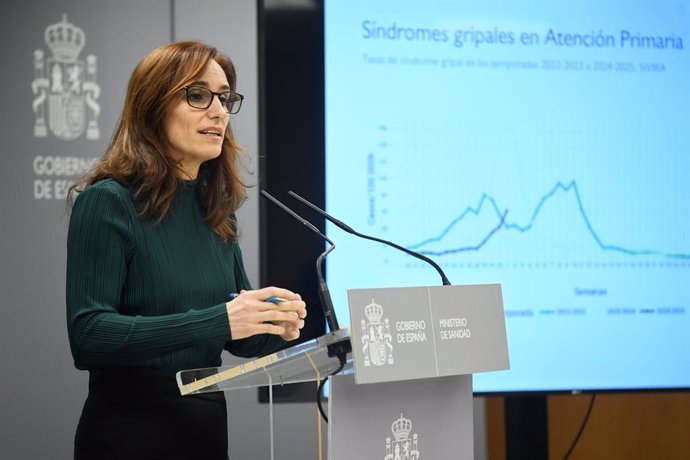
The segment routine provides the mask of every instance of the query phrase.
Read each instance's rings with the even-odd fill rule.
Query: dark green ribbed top
[[[76,367],[80,369],[119,367],[153,368],[171,371],[221,365],[220,355],[224,348],[238,356],[255,356],[272,351],[285,342],[274,336],[263,335],[241,340],[231,340],[225,304],[230,293],[250,288],[238,244],[224,242],[204,223],[204,215],[196,197],[196,183],[190,182],[181,187],[168,214],[160,224],[139,219],[130,191],[113,180],[104,180],[89,187],[75,199],[70,221],[67,245],[67,319],[70,344]]]

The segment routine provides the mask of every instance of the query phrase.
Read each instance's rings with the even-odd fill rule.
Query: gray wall
[[[0,241],[0,282],[3,318],[0,322],[0,347],[3,368],[0,379],[1,416],[0,421],[0,459],[71,459],[73,436],[87,389],[87,374],[74,369],[66,336],[64,296],[65,241],[68,218],[62,192],[65,182],[76,178],[78,171],[49,169],[45,158],[71,162],[98,158],[104,150],[121,109],[126,83],[135,64],[151,49],[171,40],[198,39],[211,43],[233,58],[239,73],[238,89],[247,97],[241,113],[232,122],[238,138],[252,158],[252,170],[257,171],[258,147],[258,85],[256,2],[252,0],[122,0],[115,2],[105,0],[15,1],[0,17],[0,42],[5,45],[0,76],[5,97],[0,125],[3,167],[0,171],[0,210],[2,234]],[[84,132],[67,141],[57,137],[49,126],[45,137],[36,137],[35,127],[43,106],[31,85],[37,77],[34,51],[42,49],[47,60],[52,54],[44,40],[45,28],[62,20],[65,13],[69,22],[85,31],[85,45],[78,58],[84,61],[89,53],[97,57],[95,81],[101,91],[97,98],[98,114],[86,107],[85,114],[97,123],[100,136],[90,140]],[[270,459],[268,406],[258,404],[255,389],[228,393],[231,459]],[[313,404],[284,404],[275,408],[275,459],[317,459],[317,411]],[[251,281],[258,286],[258,189],[252,188],[249,199],[240,212],[242,245]],[[479,423],[476,437],[477,458],[485,458],[483,435],[483,406],[474,404]],[[228,356],[225,364],[239,362]]]
[[[75,175],[69,170],[46,169],[46,157],[62,161],[99,157],[102,153],[118,116],[128,75],[145,50],[155,47],[169,39],[170,2],[162,0],[149,2],[127,1],[120,2],[92,1],[55,2],[47,1],[13,2],[11,7],[4,6],[0,23],[0,40],[4,45],[2,60],[2,86],[5,96],[0,133],[3,167],[0,173],[0,213],[2,221],[0,280],[3,316],[0,325],[2,375],[0,382],[2,409],[0,436],[0,459],[67,459],[72,457],[72,441],[79,414],[86,394],[87,374],[74,369],[68,345],[65,322],[65,244],[67,220],[61,186]],[[96,120],[101,133],[98,139],[87,139],[84,133],[72,140],[59,139],[51,130],[43,137],[35,137],[36,115],[32,108],[37,95],[31,89],[36,76],[34,52],[41,49],[49,59],[53,55],[44,40],[44,32],[48,26],[60,22],[64,13],[67,20],[83,29],[86,40],[78,59],[85,60],[87,55],[94,54],[98,60],[95,80],[101,91],[97,100],[100,111]],[[50,185],[52,193],[47,193],[46,185]]]

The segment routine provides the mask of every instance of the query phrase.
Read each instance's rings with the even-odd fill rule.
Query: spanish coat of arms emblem
[[[362,335],[361,340],[363,345],[364,361],[364,365],[368,367],[372,364],[375,366],[381,366],[394,363],[393,356],[392,336],[390,332],[390,324],[388,319],[382,319],[383,315],[383,307],[375,303],[373,299],[371,303],[365,307],[365,312],[366,320],[361,320]]]
[[[86,130],[86,139],[98,139],[100,135],[97,119],[100,112],[98,101],[100,94],[100,88],[96,81],[96,56],[88,55],[85,61],[78,58],[85,44],[85,35],[82,29],[68,22],[65,14],[62,21],[47,27],[44,34],[45,42],[52,53],[52,57],[45,58],[44,50],[38,49],[34,52],[34,78],[32,88],[34,94],[33,109],[35,114],[34,137],[47,137],[48,129],[59,139],[70,140],[80,137]]]
[[[420,456],[418,448],[419,441],[417,433],[410,435],[412,428],[412,424],[411,420],[406,418],[401,414],[400,418],[394,421],[391,426],[391,430],[395,438],[386,437],[386,455],[383,460],[418,460]]]

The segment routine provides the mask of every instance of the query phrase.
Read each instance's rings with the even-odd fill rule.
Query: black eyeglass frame
[[[242,94],[232,91],[214,92],[205,86],[195,85],[189,85],[180,89],[185,91],[185,99],[189,106],[200,109],[208,109],[213,102],[213,97],[216,95],[228,114],[237,114],[241,108],[244,97]],[[204,107],[200,105],[194,105],[190,102],[189,95],[189,91],[191,88],[204,90],[211,94],[211,98],[209,99],[208,104]],[[224,104],[220,97],[225,95],[229,96]],[[233,104],[232,110],[228,108],[228,102]]]

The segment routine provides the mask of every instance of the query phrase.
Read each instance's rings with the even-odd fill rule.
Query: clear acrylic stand
[[[335,356],[329,356],[329,348],[350,341],[350,335],[348,329],[342,329],[275,353],[236,366],[207,368],[179,371],[176,376],[181,395],[195,394],[211,392],[313,381],[322,376],[330,375],[340,367],[340,360]],[[341,373],[348,374],[353,372],[352,356],[351,352]]]

